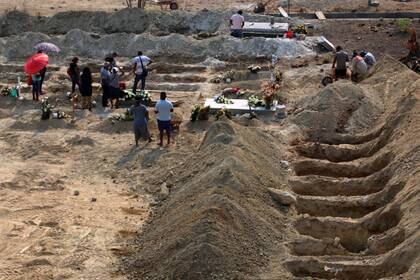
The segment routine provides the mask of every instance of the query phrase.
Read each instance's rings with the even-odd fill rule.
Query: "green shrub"
[[[408,32],[408,30],[412,24],[412,22],[411,20],[407,18],[402,18],[404,19],[398,19],[396,23],[397,26],[401,32]]]

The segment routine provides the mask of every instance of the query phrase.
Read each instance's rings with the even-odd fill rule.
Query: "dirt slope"
[[[390,58],[385,58],[375,69],[369,78],[357,86],[347,81],[338,82],[309,97],[296,101],[304,109],[279,126],[271,125],[264,129],[259,126],[246,127],[229,121],[217,121],[209,128],[198,149],[190,152],[185,160],[168,174],[165,170],[155,172],[155,177],[148,182],[155,185],[165,182],[171,192],[158,205],[144,232],[127,247],[135,248],[132,255],[123,260],[123,271],[133,279],[292,279],[310,277],[322,279],[374,279],[400,277],[414,280],[418,275],[419,230],[418,185],[419,157],[418,96],[419,80],[417,75]],[[289,207],[276,202],[270,195],[269,188],[284,190],[296,198],[296,204]],[[293,173],[289,169],[283,159],[293,161]]]

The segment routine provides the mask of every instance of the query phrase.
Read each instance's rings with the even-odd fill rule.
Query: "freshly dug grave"
[[[149,224],[137,241],[138,251],[124,262],[124,271],[130,274],[132,279],[242,279],[258,273],[268,263],[268,258],[272,253],[285,231],[286,217],[270,196],[266,188],[279,186],[283,181],[284,173],[280,163],[282,152],[275,144],[274,139],[255,128],[250,129],[238,126],[230,121],[218,121],[210,127],[198,151],[175,169],[172,177],[163,171],[158,178],[167,178],[166,183],[170,190],[169,196],[156,211],[152,217]]]
[[[341,100],[336,108],[335,103],[325,104],[321,98],[330,87],[316,95],[312,104],[304,107],[315,109],[311,117],[318,119],[323,126],[307,125],[307,121],[298,115],[294,120],[306,127],[306,144],[297,144],[297,152],[301,158],[293,163],[296,176],[288,181],[297,195],[296,210],[301,214],[294,225],[299,234],[289,244],[291,256],[284,264],[295,277],[315,277],[323,279],[380,279],[384,277],[403,277],[397,279],[418,279],[419,240],[420,228],[418,216],[419,179],[417,175],[420,169],[419,122],[419,80],[416,74],[390,58],[385,58],[374,70],[371,76],[360,84],[359,92],[355,89],[350,91],[355,95],[362,94],[365,100],[354,109],[349,105],[353,99],[339,95],[332,97]],[[337,131],[341,121],[335,111],[342,108],[350,108],[344,122],[347,131]],[[367,104],[374,104],[377,112],[383,112],[371,119]],[[366,121],[370,121],[370,129],[363,129],[363,125]],[[348,151],[356,151],[349,159]]]

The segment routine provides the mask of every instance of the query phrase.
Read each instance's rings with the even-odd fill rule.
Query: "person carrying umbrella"
[[[48,52],[56,53],[60,52],[60,48],[55,45],[56,44],[45,42],[44,42],[37,44],[34,48],[36,49],[38,54],[43,53],[50,53]],[[39,87],[39,91],[42,96],[43,93],[42,88],[44,80],[46,75],[47,70],[46,66],[39,71],[39,72],[41,76],[41,79]]]
[[[39,100],[40,87],[41,79],[41,75],[40,71],[45,68],[48,64],[48,57],[46,54],[42,53],[37,53],[28,59],[25,63],[24,67],[25,73],[27,73],[32,79],[32,86],[33,98],[34,102]]]
[[[39,85],[39,94],[42,95],[43,95],[42,86],[45,79],[46,74],[47,70],[47,67],[42,68],[40,71],[39,71],[41,79]],[[41,50],[39,50],[38,53],[43,53],[43,51]]]

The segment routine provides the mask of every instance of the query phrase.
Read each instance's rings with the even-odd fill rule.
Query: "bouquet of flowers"
[[[219,104],[233,104],[233,101],[232,100],[227,98],[223,95],[219,95],[221,96],[216,97],[215,102]]]
[[[254,95],[253,95],[248,98],[248,106],[253,107],[263,107],[264,105],[264,101],[256,96]]]
[[[41,118],[42,120],[46,120],[50,118],[51,110],[52,112],[53,107],[49,102],[48,97],[44,97],[46,98],[42,98],[41,103],[41,108],[42,114]]]
[[[136,94],[136,98],[139,98],[144,104],[148,104],[152,101],[151,96],[149,92],[150,91],[145,90],[141,90],[140,92]]]

